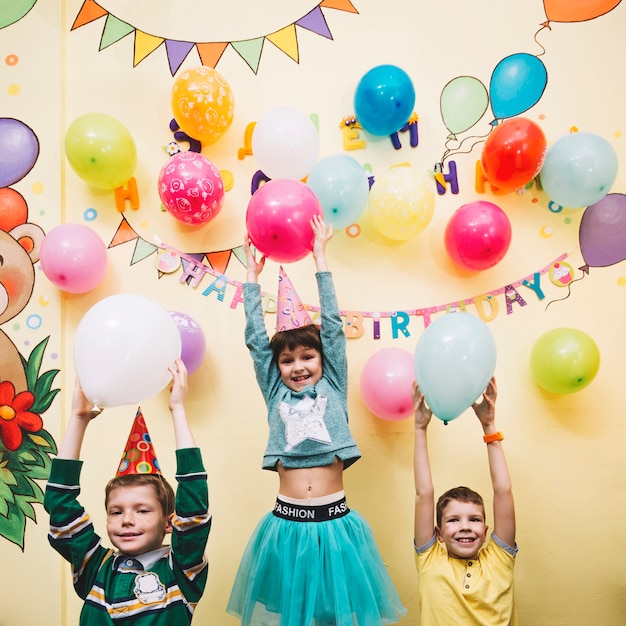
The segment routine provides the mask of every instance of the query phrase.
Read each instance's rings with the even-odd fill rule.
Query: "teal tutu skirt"
[[[350,511],[347,515],[325,522],[303,522],[280,518],[270,513],[262,518],[249,541],[241,561],[228,604],[227,612],[240,618],[242,626],[377,626],[396,623],[406,613],[379,553],[371,529],[366,521],[355,511]]]

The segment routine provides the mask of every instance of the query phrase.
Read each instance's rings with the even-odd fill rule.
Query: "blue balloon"
[[[39,155],[39,141],[32,129],[22,122],[13,118],[0,118],[0,187],[7,187],[14,184],[24,178],[33,167]]]
[[[517,116],[530,108],[538,102],[544,92],[547,82],[547,71],[543,63],[538,57],[525,53],[517,53],[504,58],[498,64],[493,72],[490,83],[490,92],[491,106],[495,119],[502,119]]]
[[[618,170],[618,158],[615,150],[607,140],[595,134],[584,132],[574,132],[566,135],[557,140],[548,150],[539,175],[542,188],[553,202],[566,208],[577,208],[586,207],[599,201],[609,192],[616,179]]]
[[[316,195],[322,207],[325,220],[336,228],[344,228],[355,222],[363,212],[367,204],[369,196],[369,181],[367,173],[355,159],[346,155],[339,154],[326,157],[317,162],[312,168],[307,178],[306,183]]]
[[[414,355],[415,377],[426,402],[436,417],[445,422],[455,419],[475,402],[485,390],[495,370],[496,358],[496,348],[494,339],[486,324],[477,317],[465,312],[454,312],[437,319],[428,326],[420,337]]]
[[[376,136],[384,136],[393,134],[402,128],[412,114],[415,103],[415,91],[411,80],[404,70],[392,65],[380,65],[369,70],[361,79],[357,86],[354,98],[354,104],[356,117],[363,129]]]

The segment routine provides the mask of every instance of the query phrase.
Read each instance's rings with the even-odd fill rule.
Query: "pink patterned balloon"
[[[196,152],[187,151],[174,154],[162,168],[158,180],[158,190],[161,201],[168,212],[179,221],[193,225],[202,225],[213,219],[222,208],[224,196],[224,184],[220,172],[209,159]]]

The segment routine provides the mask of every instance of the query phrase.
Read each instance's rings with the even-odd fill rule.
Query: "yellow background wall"
[[[476,76],[487,86],[495,65],[504,57],[520,52],[540,55],[549,73],[546,89],[538,103],[523,115],[539,123],[551,143],[576,128],[603,136],[616,149],[621,167],[612,192],[626,193],[624,95],[626,5],[622,3],[605,15],[583,22],[553,22],[533,39],[547,18],[542,1],[352,2],[357,12],[322,7],[333,40],[297,28],[299,63],[266,40],[256,74],[230,46],[216,66],[230,84],[236,100],[235,120],[225,136],[202,152],[235,179],[221,212],[210,224],[196,229],[182,226],[161,209],[155,180],[168,155],[171,77],[163,44],[133,67],[135,32],[99,52],[104,18],[70,31],[83,0],[40,1],[20,20],[0,31],[0,116],[18,118],[35,130],[42,150],[34,169],[15,186],[29,203],[29,219],[48,231],[61,222],[82,222],[86,208],[96,209],[97,219],[88,223],[109,245],[121,221],[112,192],[91,189],[69,168],[62,149],[66,127],[80,114],[98,111],[113,115],[130,130],[138,149],[137,183],[142,207],[123,213],[141,240],[154,244],[157,238],[187,252],[237,249],[243,240],[251,177],[258,168],[253,156],[237,159],[247,125],[272,108],[289,105],[318,116],[322,156],[343,152],[339,123],[353,112],[353,93],[359,78],[370,68],[387,62],[402,67],[414,81],[420,146],[395,151],[387,140],[369,140],[365,149],[348,153],[376,174],[407,161],[418,171],[428,171],[441,158],[447,133],[438,100],[444,85],[456,76]],[[518,518],[517,594],[521,623],[536,626],[622,624],[626,610],[626,568],[623,557],[625,402],[624,368],[626,267],[621,263],[592,270],[567,293],[542,277],[545,301],[520,287],[527,304],[507,316],[502,295],[498,315],[488,324],[497,344],[498,418],[514,483]],[[201,321],[208,343],[204,365],[190,377],[188,413],[208,469],[214,526],[208,543],[209,582],[193,623],[225,626],[237,622],[224,611],[240,555],[258,519],[274,504],[277,477],[259,469],[267,435],[264,408],[243,339],[243,311],[229,308],[232,286],[223,304],[198,290],[179,283],[176,275],[158,277],[153,256],[131,265],[135,241],[109,249],[106,280],[88,295],[63,295],[38,268],[35,289],[27,310],[2,328],[25,356],[44,337],[51,336],[43,369],[61,368],[56,384],[63,390],[44,416],[45,428],[60,442],[71,398],[73,334],[83,314],[99,300],[114,293],[139,293]],[[434,219],[423,233],[401,245],[383,240],[363,215],[361,237],[337,233],[327,250],[342,309],[364,311],[426,308],[488,293],[532,275],[564,253],[574,269],[583,265],[578,236],[583,209],[548,210],[549,199],[536,188],[499,197],[475,192],[474,174],[482,143],[469,153],[456,155],[460,193],[437,196]],[[396,347],[413,352],[424,324],[413,316],[408,337],[392,338],[388,319],[381,322],[381,339],[375,342],[367,319],[365,336],[349,341],[351,427],[364,457],[344,475],[349,505],[369,519],[392,577],[409,612],[402,624],[419,624],[413,549],[412,420],[384,421],[369,413],[360,396],[359,377],[367,359],[383,348]],[[239,41],[270,34],[296,21],[319,4],[315,1],[229,2],[101,0],[100,6],[142,33],[187,41]],[[0,622],[1,626],[76,625],[81,605],[72,588],[68,568],[47,544],[47,514],[38,506],[36,523],[28,522],[24,550],[0,538]],[[478,199],[492,200],[506,211],[514,228],[511,248],[501,264],[478,274],[453,269],[443,249],[442,232],[457,207]],[[534,342],[544,331],[563,326],[583,330],[595,340],[601,352],[601,368],[594,382],[578,393],[556,396],[540,390],[530,373],[529,356]],[[490,486],[480,428],[470,410],[446,427],[436,419],[430,428],[431,454],[437,492],[466,483],[484,494],[491,508]],[[91,425],[84,447],[83,502],[104,535],[103,485],[115,471],[136,407],[110,408]],[[165,474],[173,479],[173,444],[165,391],[141,403]],[[288,272],[304,302],[317,304],[311,258],[289,265]],[[270,261],[261,279],[264,290],[275,290],[278,266]],[[225,273],[234,280],[245,280],[244,266],[233,257]],[[42,318],[42,327],[30,330],[26,319],[34,313]],[[198,54],[192,51],[181,67],[200,65]],[[488,110],[476,134],[486,133],[490,119]]]

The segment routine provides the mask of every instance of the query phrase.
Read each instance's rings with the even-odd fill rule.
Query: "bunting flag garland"
[[[265,41],[269,42],[294,61],[299,64],[298,27],[328,39],[333,39],[322,9],[332,9],[357,14],[358,12],[350,0],[324,0],[299,19],[274,32],[246,40],[222,42],[202,42],[178,40],[145,32],[115,16],[94,0],[84,0],[71,28],[74,30],[105,17],[99,48],[100,51],[120,41],[130,34],[134,34],[133,68],[164,44],[171,75],[174,76],[190,53],[195,49],[199,56],[201,64],[214,69],[229,46],[241,57],[255,74],[257,74]]]
[[[410,327],[416,318],[421,318],[422,327],[426,328],[436,314],[444,312],[465,311],[476,315],[485,323],[495,319],[500,312],[502,301],[507,315],[512,315],[517,308],[523,308],[528,304],[525,298],[532,294],[540,301],[545,298],[542,278],[546,276],[551,284],[559,288],[568,288],[574,280],[574,268],[566,260],[570,254],[563,253],[546,266],[520,279],[484,293],[442,304],[412,309],[368,311],[340,310],[340,314],[344,319],[347,338],[361,338],[365,333],[364,319],[371,320],[371,339],[381,339],[381,319],[388,319],[392,338],[412,336]],[[180,272],[179,282],[184,283],[193,288],[198,288],[207,275],[212,282],[201,291],[201,295],[207,297],[214,294],[219,302],[225,302],[227,285],[234,288],[229,307],[235,309],[242,301],[243,282],[228,277],[226,273],[233,257],[245,267],[246,263],[243,246],[221,251],[190,253],[181,251],[165,243],[152,244],[139,236],[123,216],[122,220],[108,248],[135,241],[135,246],[130,265],[134,264],[156,254],[156,265],[160,278],[165,275]],[[276,314],[277,295],[262,291],[264,313]],[[319,317],[320,307],[304,303],[304,308],[310,313],[313,323]]]

